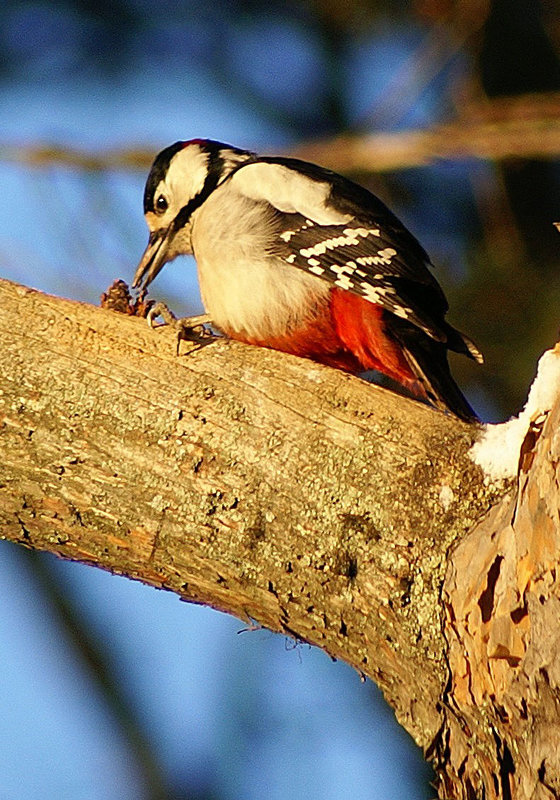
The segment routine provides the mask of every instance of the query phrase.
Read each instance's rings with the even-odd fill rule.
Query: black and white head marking
[[[181,253],[189,252],[190,235],[189,230],[192,215],[236,166],[254,157],[252,153],[211,140],[194,139],[184,142],[177,142],[161,151],[154,161],[147,180],[144,193],[144,211],[150,231],[149,243],[134,276],[133,285],[147,287],[166,263]]]

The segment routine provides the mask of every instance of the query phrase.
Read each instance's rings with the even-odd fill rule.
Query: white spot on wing
[[[360,288],[363,292],[365,299],[373,303],[378,303],[383,302],[383,298],[387,297],[387,295],[394,294],[395,292],[394,288],[389,286],[383,286],[379,285],[373,286],[371,284],[364,282],[360,282]]]
[[[377,252],[377,255],[361,256],[356,258],[357,263],[363,266],[390,266],[392,257],[396,255],[397,251],[392,248],[386,248]],[[385,277],[381,274],[376,274],[374,277],[378,279]]]
[[[395,290],[394,287],[385,285],[372,285],[363,281],[360,285],[364,292],[364,294],[368,294],[373,293],[377,295],[382,295],[395,294]]]
[[[392,308],[392,312],[397,316],[404,319],[409,319],[412,314],[412,310],[401,306],[396,305]]]
[[[353,275],[352,261],[346,264],[333,264],[329,267],[331,271],[335,273],[339,277],[346,274],[349,275]]]
[[[319,242],[311,247],[300,250],[301,255],[307,258],[311,256],[324,254],[328,250],[334,250],[340,247],[347,247],[359,245],[359,240],[352,233],[323,240]],[[387,256],[380,256],[380,263],[390,263],[384,260]],[[349,232],[353,229],[347,229]]]
[[[350,277],[346,275],[340,275],[335,281],[335,285],[341,288],[346,290],[350,290],[353,288],[354,284]]]
[[[365,238],[370,235],[378,237],[380,236],[380,229],[356,228],[347,228],[342,232],[346,235],[352,235],[361,237]]]

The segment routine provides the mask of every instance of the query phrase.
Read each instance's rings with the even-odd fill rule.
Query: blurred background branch
[[[560,157],[560,92],[517,96],[463,109],[459,120],[429,129],[379,133],[348,133],[330,138],[301,143],[287,151],[290,155],[323,164],[336,171],[348,173],[373,174],[430,165],[442,159],[457,161],[473,159],[496,161],[511,159],[554,159]],[[131,148],[94,152],[53,145],[4,145],[0,146],[0,160],[38,168],[61,167],[87,171],[148,171],[154,158],[154,149]]]
[[[390,172],[433,164],[442,159],[457,161],[473,159],[496,161],[525,158],[549,159],[560,157],[560,95],[512,97],[505,101],[489,103],[485,106],[466,108],[456,122],[435,126],[429,130],[412,130],[393,132],[343,135],[332,139],[304,144],[297,149],[296,155],[309,160],[326,164],[336,171],[359,173]]]

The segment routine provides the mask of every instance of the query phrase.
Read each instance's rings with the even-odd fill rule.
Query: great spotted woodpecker
[[[133,286],[146,288],[166,263],[181,254],[195,254],[201,294],[209,321],[230,338],[303,356],[354,373],[374,369],[385,374],[419,396],[469,422],[477,418],[449,372],[447,349],[462,353],[480,362],[483,358],[474,344],[444,320],[449,304],[430,270],[430,259],[418,241],[375,195],[340,175],[307,162],[285,157],[264,157],[216,141],[195,139],[170,145],[155,158],[144,191],[144,211],[150,232],[149,243],[135,274]]]

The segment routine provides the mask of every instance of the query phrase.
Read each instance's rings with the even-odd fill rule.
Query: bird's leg
[[[203,314],[191,317],[177,318],[165,303],[161,302],[156,302],[149,310],[146,318],[151,328],[157,327],[153,323],[159,316],[164,320],[164,324],[172,326],[176,330],[177,338],[177,356],[179,353],[180,341],[183,340],[197,343],[200,345],[207,344],[217,337],[207,326],[211,325],[211,320],[208,314]]]

